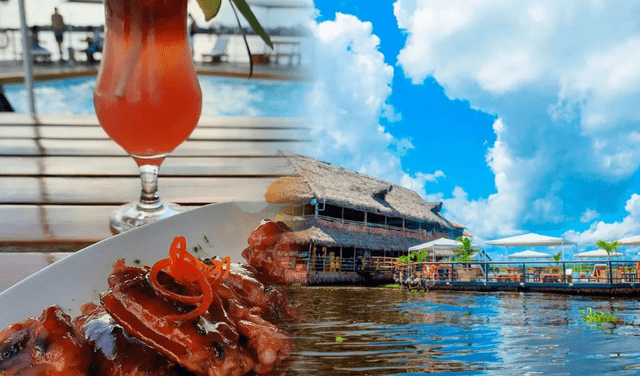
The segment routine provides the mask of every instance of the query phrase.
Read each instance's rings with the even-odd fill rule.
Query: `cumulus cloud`
[[[585,223],[591,222],[593,220],[599,217],[600,215],[596,210],[590,209],[586,209],[584,213],[582,214],[580,218],[580,222]]]
[[[393,68],[384,62],[384,56],[379,50],[380,39],[372,33],[372,23],[363,22],[353,15],[337,13],[334,20],[311,25],[315,38],[314,70],[315,80],[309,99],[309,111],[311,115],[313,144],[301,152],[328,162],[404,185],[418,188],[428,181],[433,181],[444,175],[440,170],[433,173],[418,172],[410,176],[402,170],[400,157],[413,147],[411,140],[404,138],[394,138],[380,123],[381,117],[391,122],[400,121],[403,117],[387,101],[392,90]]]
[[[607,1],[564,1],[540,0],[524,4],[506,0],[452,0],[444,2],[420,0],[396,0],[394,11],[399,27],[407,32],[407,41],[397,59],[405,74],[417,85],[433,76],[450,98],[468,100],[472,107],[496,115],[494,130],[497,136],[487,155],[487,163],[495,175],[495,193],[485,198],[470,200],[460,186],[444,199],[448,217],[468,226],[469,230],[482,238],[513,234],[532,224],[549,228],[562,228],[563,224],[587,218],[594,219],[597,213],[611,213],[623,204],[633,186],[632,176],[640,166],[640,150],[637,146],[640,130],[640,35],[636,16],[640,10],[640,3]],[[627,228],[624,221],[599,226]]]
[[[564,233],[563,237],[576,242],[582,245],[594,245],[598,240],[611,241],[618,240],[630,236],[639,235],[638,230],[640,227],[640,195],[634,194],[626,201],[625,210],[627,214],[620,222],[614,222],[608,223],[601,221],[592,223],[588,229],[582,232],[571,230]]]

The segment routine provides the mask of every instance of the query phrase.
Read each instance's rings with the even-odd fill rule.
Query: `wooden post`
[[[612,263],[610,259],[609,259],[608,263],[609,267],[609,283],[612,284],[613,282],[612,264]]]
[[[322,248],[323,267],[323,271],[327,272],[326,271],[327,248],[328,247],[324,246]]]
[[[357,248],[355,247],[352,249],[354,250],[353,253],[353,270],[355,273],[356,268],[357,252]]]

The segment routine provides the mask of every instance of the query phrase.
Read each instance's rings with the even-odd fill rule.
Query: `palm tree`
[[[595,245],[599,248],[600,248],[604,249],[607,253],[609,262],[609,281],[613,283],[613,278],[611,264],[611,254],[620,244],[616,241],[610,242],[606,242],[602,240],[598,240]]]
[[[467,238],[459,237],[455,240],[462,243],[462,244],[459,248],[458,256],[460,256],[455,260],[457,261],[464,262],[468,262],[473,261],[471,257],[472,248],[471,247],[471,240]]]
[[[595,244],[598,248],[600,248],[604,249],[607,253],[609,259],[610,259],[611,253],[615,251],[615,250],[620,244],[616,241],[610,242],[606,242],[602,240],[598,240]]]

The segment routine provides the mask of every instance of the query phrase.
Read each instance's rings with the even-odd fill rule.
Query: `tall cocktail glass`
[[[187,33],[187,0],[105,0],[106,29],[104,51],[94,93],[94,105],[99,121],[106,133],[132,157],[139,167],[142,184],[141,196],[138,202],[125,205],[114,211],[109,219],[112,232],[117,233],[165,218],[180,212],[180,207],[164,204],[160,199],[157,188],[158,170],[165,157],[187,139],[196,126],[201,113],[202,96],[189,48]]]

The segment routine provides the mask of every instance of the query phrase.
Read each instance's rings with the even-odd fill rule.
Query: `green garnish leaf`
[[[269,37],[258,21],[245,0],[232,0],[236,5],[245,18],[249,23],[255,33],[259,35],[268,46],[273,49],[273,46]],[[204,0],[197,0],[200,1],[206,1]]]
[[[205,16],[205,21],[209,21],[215,17],[218,13],[220,9],[222,0],[197,0],[197,1]]]

